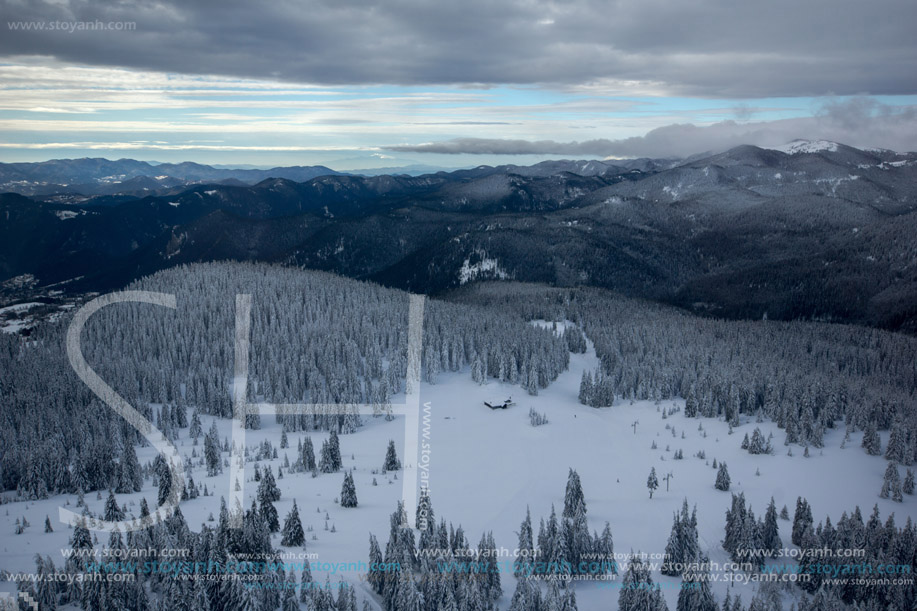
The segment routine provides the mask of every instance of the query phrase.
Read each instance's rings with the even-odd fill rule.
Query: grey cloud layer
[[[201,74],[223,74],[329,84],[386,83],[398,84],[591,83],[603,80],[652,82],[668,93],[731,97],[842,94],[902,94],[917,92],[917,56],[913,26],[917,21],[917,4],[912,0],[832,0],[748,2],[731,0],[604,0],[554,1],[541,0],[436,2],[425,0],[400,0],[253,2],[246,0],[163,0],[153,3],[139,0],[105,3],[77,0],[34,1],[0,0],[0,12],[7,21],[135,21],[136,31],[5,31],[0,38],[0,55],[50,55],[66,61]]]
[[[914,107],[895,109],[863,97],[825,105],[815,117],[746,123],[726,121],[703,127],[690,124],[675,124],[651,130],[645,136],[616,140],[601,139],[579,142],[568,142],[465,138],[441,142],[385,147],[391,151],[415,153],[517,155],[529,154],[604,157],[649,157],[686,156],[704,151],[719,152],[744,143],[767,147],[780,145],[797,138],[826,139],[861,147],[881,147],[904,152],[913,150],[917,137],[917,111]]]

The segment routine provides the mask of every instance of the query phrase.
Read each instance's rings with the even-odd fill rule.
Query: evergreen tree
[[[118,504],[113,492],[111,489],[105,505],[104,514],[104,520],[112,522],[122,521],[124,518],[124,514]]]
[[[740,492],[738,495],[732,494],[731,504],[730,508],[726,513],[725,536],[723,542],[723,548],[732,555],[741,547],[744,540],[745,523],[747,510],[746,510],[744,494]]]
[[[607,573],[613,574],[617,574],[617,562],[614,553],[614,544],[609,522],[606,521],[602,532],[595,542],[595,552],[597,560],[603,562]]]
[[[378,594],[382,594],[384,587],[385,580],[388,576],[383,565],[383,557],[376,537],[372,534],[370,534],[369,568],[368,579],[371,588]]]
[[[292,572],[284,579],[284,585],[282,598],[281,611],[300,611],[300,605],[296,596],[296,585],[295,578]]]
[[[659,484],[655,469],[653,466],[647,480],[647,487],[649,491],[649,496],[652,500],[653,492],[657,489]]]
[[[899,502],[903,501],[901,481],[897,467],[894,462],[889,462],[884,476],[883,483],[880,494],[880,498],[888,498],[891,496],[892,500]]]
[[[424,606],[423,596],[419,591],[413,578],[409,572],[400,572],[398,576],[397,588],[395,592],[391,609],[399,611],[423,611]]]
[[[324,473],[331,473],[336,472],[342,468],[342,462],[338,437],[333,428],[328,440],[324,441],[321,449],[318,469]]]
[[[778,550],[782,549],[783,545],[779,533],[779,527],[777,521],[777,513],[774,499],[772,497],[768,506],[764,519],[762,530],[763,545],[765,550],[769,550],[769,556],[774,557]]]
[[[160,475],[158,485],[157,505],[161,506],[165,503],[169,496],[171,491],[171,478],[167,470],[166,475]]]
[[[725,461],[719,464],[715,485],[715,489],[723,491],[728,491],[730,488],[731,481]]]
[[[723,548],[730,552],[731,557],[737,562],[747,561],[749,551],[763,549],[763,526],[756,518],[750,506],[746,507],[744,494],[740,493],[738,495],[732,494],[732,504],[726,515],[726,535],[723,541]]]
[[[333,427],[328,438],[331,454],[331,458],[336,466],[336,470],[340,469],[343,466],[338,433]]]
[[[621,590],[619,596],[618,607],[619,611],[669,611],[658,585],[654,584],[648,566],[637,557],[633,557],[622,579]]]
[[[398,458],[394,441],[390,439],[382,468],[383,471],[397,471],[401,469],[401,463]]]
[[[305,543],[305,537],[296,501],[294,500],[293,506],[285,519],[282,531],[281,545],[286,546],[303,546]]]
[[[910,495],[914,494],[915,490],[915,478],[914,473],[912,469],[906,469],[906,476],[903,485],[903,492]]]
[[[472,361],[471,372],[472,380],[481,385],[485,384],[486,378],[483,362],[479,356],[475,355]]]
[[[313,444],[310,436],[306,436],[305,441],[303,442],[300,454],[300,462],[303,470],[308,472],[315,470],[317,466],[316,463]]]
[[[573,571],[579,573],[580,564],[584,562],[588,565],[594,546],[594,541],[590,534],[587,521],[585,508],[582,503],[578,502],[572,517],[562,519],[562,536],[564,548],[564,558],[570,564]]]
[[[220,444],[214,421],[214,425],[204,439],[204,452],[208,476],[214,476],[222,472],[222,461],[220,455]]]
[[[801,580],[798,584],[801,588],[810,593],[814,592],[820,587],[823,577],[820,565],[824,563],[819,557],[817,553],[821,546],[819,541],[810,524],[802,533],[800,539],[800,547],[803,551],[798,562],[798,570],[800,574],[809,574],[809,579],[805,580]]]
[[[481,575],[481,594],[485,604],[493,603],[502,596],[502,589],[496,544],[492,532],[483,534],[478,546],[476,559]]]
[[[323,440],[319,455],[318,466],[318,470],[324,473],[331,473],[335,471],[335,467],[330,446],[327,440]]]
[[[80,562],[83,558],[87,558],[93,547],[92,537],[84,522],[81,519],[74,527],[70,540],[71,547],[73,552],[68,559],[68,567],[71,562],[76,563]]]
[[[345,473],[340,499],[340,506],[349,508],[357,507],[358,503],[354,482],[351,474],[349,471]]]
[[[524,387],[528,394],[532,396],[537,396],[539,387],[539,374],[534,362],[532,362],[529,367],[527,379],[525,381]]]
[[[686,572],[683,576],[676,609],[678,611],[719,611],[709,585],[709,576],[706,570],[700,569],[710,563],[706,557],[700,557],[696,567]]]
[[[519,557],[514,563],[514,575],[518,578],[527,577],[532,575],[534,566],[534,557],[535,551],[533,541],[533,533],[530,512],[527,507],[526,516],[520,526],[518,534],[518,543]]]
[[[278,532],[280,528],[278,512],[273,504],[273,497],[269,486],[264,485],[266,480],[263,479],[259,487],[257,496],[259,505],[258,511],[263,520],[266,527],[269,532]]]
[[[265,468],[261,483],[260,481],[258,490],[259,498],[262,494],[273,502],[279,501],[281,497],[281,492],[273,475],[270,465]]]
[[[178,428],[187,428],[189,425],[187,417],[187,411],[185,407],[179,404],[174,407],[173,411],[173,415],[175,423]]]
[[[309,562],[303,562],[303,569],[301,574],[299,599],[301,603],[307,603],[311,600],[313,581],[309,564]]]
[[[534,585],[531,579],[519,578],[510,604],[509,611],[532,611],[542,609],[540,590],[536,585]]]
[[[573,326],[569,326],[564,329],[562,336],[566,342],[570,352],[581,354],[585,353],[587,349],[587,343],[584,333],[577,327]]]
[[[53,562],[50,557],[42,558],[40,554],[36,554],[34,558],[37,576],[35,580],[35,590],[24,590],[32,595],[38,604],[38,609],[56,609],[58,596],[57,585],[52,579],[52,575],[56,572]]]
[[[909,446],[907,433],[902,422],[898,421],[892,425],[885,457],[889,461],[904,465],[911,464],[913,452]]]
[[[811,528],[814,522],[810,506],[807,501],[801,497],[798,497],[794,515],[791,538],[791,542],[795,545],[800,546],[802,542],[802,537],[807,528]]]
[[[212,607],[204,580],[200,579],[196,579],[192,588],[190,607],[193,611],[211,611]],[[132,605],[128,605],[125,607],[140,611],[143,607],[137,604]]]
[[[199,415],[198,409],[195,409],[192,415],[189,431],[189,436],[196,442],[199,437],[203,434],[201,421]]]
[[[129,444],[125,447],[121,458],[119,478],[116,492],[120,494],[136,492],[140,492],[142,488],[142,473],[134,446]]]
[[[689,565],[697,563],[700,553],[697,529],[696,510],[689,515],[688,503],[685,498],[680,514],[676,513],[673,519],[673,524],[665,551],[661,572],[665,575],[672,576],[682,575]]]
[[[565,493],[564,508],[562,516],[566,518],[573,518],[577,506],[582,505],[584,512],[586,507],[579,474],[571,468],[568,471],[568,479]]]
[[[579,402],[584,405],[593,406],[593,384],[591,372],[584,370],[582,374],[578,397]]]
[[[772,453],[773,449],[770,440],[764,436],[760,429],[756,427],[753,432],[750,440],[748,440],[748,436],[746,434],[746,443],[743,444],[743,448],[748,450],[749,453],[754,455],[767,454]]]
[[[556,570],[556,568],[563,555],[563,542],[561,538],[561,533],[558,524],[555,508],[552,503],[551,512],[548,521],[539,528],[538,541],[538,554],[539,562],[543,563],[552,570]],[[540,577],[546,578],[550,576],[547,570]]]
[[[862,447],[866,450],[867,454],[877,456],[881,454],[881,441],[878,433],[876,423],[871,420],[868,424],[863,436]]]

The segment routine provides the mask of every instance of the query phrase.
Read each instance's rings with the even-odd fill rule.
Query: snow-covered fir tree
[[[278,513],[273,503],[280,498],[280,493],[272,476],[268,478],[270,471],[269,467],[259,485],[257,493],[258,509],[263,520],[266,526],[270,532],[278,532],[280,528]]]
[[[765,514],[762,531],[761,533],[763,548],[768,550],[768,555],[773,557],[783,548],[783,544],[779,534],[778,517],[774,499],[772,496]]]
[[[795,545],[799,546],[802,540],[802,536],[806,529],[813,526],[813,517],[810,505],[806,499],[798,496],[794,515],[791,536],[791,542]]]
[[[314,451],[312,440],[310,436],[306,436],[304,441],[302,443],[299,456],[299,465],[302,470],[308,472],[315,470],[317,466]]]
[[[401,469],[401,463],[398,458],[394,440],[389,440],[389,441],[384,459],[382,469],[384,471],[397,471]]]
[[[668,611],[668,607],[658,585],[653,582],[648,565],[637,556],[632,554],[632,558],[623,576],[618,601],[618,611]]]
[[[674,514],[672,529],[666,546],[661,571],[663,575],[674,576],[682,575],[691,564],[698,562],[701,552],[698,540],[696,508],[689,514],[687,499],[685,499],[680,513]]]
[[[533,539],[533,533],[530,510],[527,507],[526,516],[519,527],[517,548],[519,551],[519,555],[513,564],[513,569],[514,575],[518,578],[523,578],[531,576],[533,574],[535,558],[535,549]]]
[[[754,430],[750,439],[746,436],[746,441],[743,445],[743,449],[746,449],[749,453],[754,455],[763,454],[771,454],[773,451],[772,445],[770,440],[764,436],[760,429],[756,427]]]
[[[582,505],[583,509],[586,507],[584,495],[579,475],[573,468],[568,469],[568,480],[566,486],[563,511],[562,516],[566,518],[572,518],[578,505]]]
[[[877,430],[877,426],[875,422],[870,422],[867,427],[864,433],[861,446],[865,449],[867,454],[877,456],[881,454],[881,441]]]
[[[915,490],[915,478],[914,473],[912,469],[907,469],[905,478],[902,487],[903,492],[910,495],[914,494]]]
[[[114,522],[123,520],[125,516],[121,508],[118,504],[113,491],[109,491],[109,495],[105,503],[104,518],[107,521]]]
[[[293,506],[285,518],[282,530],[281,546],[305,546],[305,535],[302,525],[297,504],[295,500]]]
[[[345,474],[340,497],[340,506],[349,508],[357,507],[358,503],[354,481],[351,473],[348,470]]]
[[[889,498],[900,503],[903,499],[900,475],[895,462],[889,462],[883,478],[883,482],[879,496],[882,498]]]
[[[726,463],[722,461],[719,466],[714,486],[717,490],[728,491],[730,487],[731,481]]]
[[[687,570],[683,575],[677,603],[676,611],[720,611],[710,588],[709,561],[705,556],[701,555],[697,559],[696,565]]]
[[[892,425],[888,443],[885,454],[885,458],[890,461],[903,465],[907,465],[911,464],[913,460],[914,450],[909,441],[908,434],[902,421],[898,420]]]

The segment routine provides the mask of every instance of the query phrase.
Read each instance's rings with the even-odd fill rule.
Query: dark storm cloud
[[[0,12],[7,21],[136,21],[135,31],[24,31],[7,29],[0,38],[1,55],[49,55],[66,61],[187,73],[233,75],[327,84],[391,83],[396,84],[592,83],[604,80],[653,82],[668,93],[730,97],[872,93],[877,94],[915,93],[917,68],[913,27],[917,20],[917,4],[912,0],[833,0],[749,2],[730,0],[618,0],[548,1],[544,0],[435,2],[427,0],[399,0],[255,2],[248,0],[125,0],[112,4],[83,0],[0,0]]]
[[[912,151],[917,141],[917,110],[912,107],[902,109],[889,107],[870,98],[859,97],[839,102],[828,102],[814,117],[745,123],[725,121],[706,126],[675,124],[653,129],[644,136],[615,140],[602,139],[579,142],[566,142],[465,138],[441,142],[385,147],[390,151],[417,153],[461,154],[554,155],[604,157],[652,157],[685,156],[705,151],[718,152],[743,144],[751,144],[765,147],[782,145],[796,138],[825,139],[861,147],[881,147],[901,151]]]

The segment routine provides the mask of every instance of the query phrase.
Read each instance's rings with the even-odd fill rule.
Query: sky
[[[731,0],[355,0],[277,0],[122,0],[113,4],[81,0],[0,0],[0,162],[79,157],[131,158],[171,162],[187,160],[235,166],[324,165],[340,170],[420,164],[446,168],[505,163],[531,163],[549,158],[679,157],[744,144],[776,146],[797,138],[828,139],[862,147],[917,151],[917,4],[912,0],[771,0],[762,3]]]

